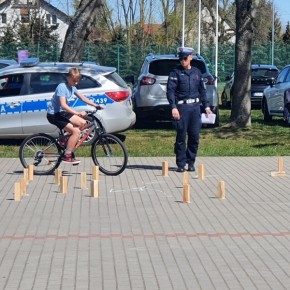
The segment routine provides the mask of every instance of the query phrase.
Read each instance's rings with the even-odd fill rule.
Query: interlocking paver
[[[231,289],[290,289],[290,210],[290,157],[284,157],[285,177],[271,177],[270,172],[279,170],[277,157],[199,157],[197,164],[204,163],[206,176],[204,181],[194,178],[190,173],[191,204],[182,203],[183,175],[175,172],[174,157],[138,158],[129,158],[128,168],[119,176],[112,177],[100,174],[100,198],[90,198],[91,158],[81,158],[81,165],[73,167],[61,164],[62,169],[69,179],[68,193],[61,194],[53,176],[34,176],[34,180],[27,186],[27,194],[18,203],[13,200],[14,183],[22,177],[23,170],[18,159],[0,158],[0,220],[0,289],[128,289],[203,289]],[[226,181],[226,200],[216,199],[217,185],[220,180]],[[88,189],[80,189],[80,174],[83,170],[87,172]],[[169,161],[169,177],[162,177],[162,161]]]

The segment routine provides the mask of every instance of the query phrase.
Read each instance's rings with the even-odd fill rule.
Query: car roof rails
[[[36,66],[39,62],[39,58],[27,58],[23,60],[22,60],[20,64],[21,67],[31,67]]]

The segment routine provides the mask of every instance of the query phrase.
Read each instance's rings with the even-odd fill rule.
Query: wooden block
[[[34,165],[32,164],[31,163],[28,167],[28,177],[29,181],[33,181],[34,175]]]
[[[91,196],[95,198],[98,198],[99,196],[99,180],[92,180],[91,183]]]
[[[28,168],[24,168],[23,173],[23,177],[27,186],[29,183],[29,175]]]
[[[189,174],[186,170],[183,174],[183,185],[189,184]]]
[[[68,191],[68,177],[66,176],[61,176],[60,179],[60,192],[63,193],[67,193]]]
[[[25,178],[23,178],[20,180],[20,184],[21,196],[24,196],[26,193],[26,182]]]
[[[87,177],[86,172],[81,172],[81,189],[87,189]]]
[[[286,176],[286,172],[285,171],[282,171],[278,172],[271,172],[271,176],[273,177],[277,177]]]
[[[190,203],[190,185],[188,184],[184,184],[183,187],[183,203]]]
[[[99,166],[93,166],[92,169],[92,180],[99,180]]]
[[[278,157],[278,172],[284,172],[283,158],[282,157]]]
[[[20,202],[22,194],[21,191],[21,186],[20,182],[16,182],[14,185],[14,200],[18,202],[19,200]]]
[[[168,162],[167,161],[163,161],[162,164],[162,176],[168,176]]]
[[[220,199],[225,199],[225,182],[223,181],[219,181],[218,184],[218,188],[217,197]]]
[[[62,170],[60,169],[56,169],[55,172],[55,183],[58,185],[60,185],[60,178],[62,175]]]
[[[198,177],[200,180],[204,180],[205,178],[205,169],[204,164],[199,164],[198,169]]]

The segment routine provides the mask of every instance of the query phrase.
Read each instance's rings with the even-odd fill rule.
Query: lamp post
[[[216,40],[215,57],[215,74],[216,78],[215,85],[217,86],[218,69],[218,22],[219,12],[218,8],[219,10],[218,0],[216,0]]]
[[[198,47],[197,51],[199,55],[200,54],[201,46],[201,0],[199,0],[199,11],[198,26]]]
[[[182,47],[184,47],[184,42],[185,34],[184,36],[185,32],[184,34],[185,26],[185,0],[183,0],[183,6],[182,21]]]
[[[274,5],[274,0],[272,0],[272,58],[271,56],[272,60],[272,65],[274,65],[274,47],[275,35],[274,31],[275,33],[275,20]]]

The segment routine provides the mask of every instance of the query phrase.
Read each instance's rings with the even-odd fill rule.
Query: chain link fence
[[[130,75],[138,76],[139,71],[144,59],[149,53],[158,54],[172,54],[176,53],[176,47],[169,47],[154,45],[144,47],[135,45],[106,44],[108,43],[90,44],[88,43],[83,54],[82,61],[91,61],[99,63],[101,65],[116,67],[119,74],[123,77]],[[274,52],[272,52],[272,43],[265,45],[254,45],[252,49],[252,64],[272,64],[272,56],[274,56],[273,63],[280,69],[290,63],[290,44],[279,43],[275,43],[274,48]],[[218,81],[222,82],[234,71],[235,55],[235,44],[219,45],[218,52]],[[39,57],[41,61],[58,61],[61,50],[58,46],[54,46],[47,44],[37,44],[24,48],[30,51],[30,57]],[[205,59],[211,72],[215,73],[215,44],[205,47],[201,47],[201,54]],[[2,45],[0,48],[0,58],[17,60],[17,52],[18,48],[14,45]]]

